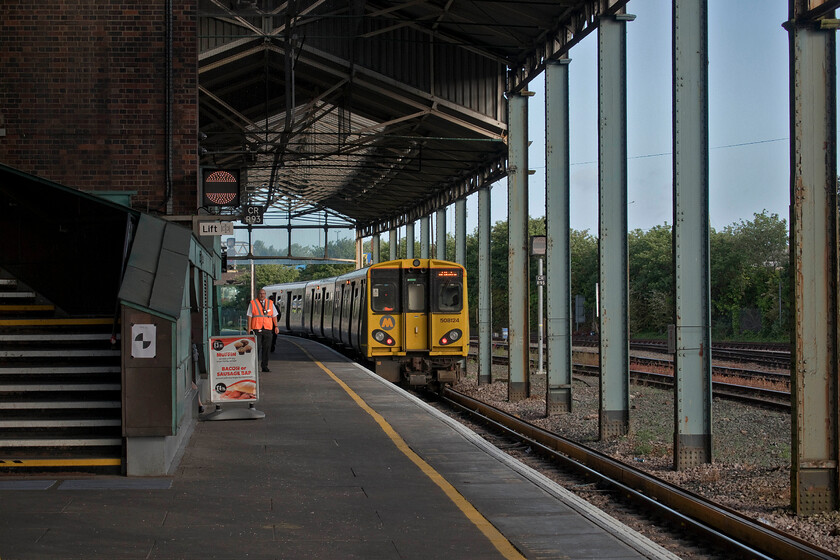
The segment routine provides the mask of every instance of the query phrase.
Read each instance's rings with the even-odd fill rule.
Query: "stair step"
[[[34,326],[38,327],[47,326],[102,326],[106,325],[110,326],[114,324],[114,318],[16,318],[14,319],[0,319],[0,326],[20,327],[27,326]]]
[[[45,374],[50,375],[54,374],[61,375],[84,374],[97,374],[120,373],[122,369],[118,366],[93,366],[89,367],[83,366],[50,366],[46,367],[22,367],[0,368],[0,376],[5,375],[40,375]]]
[[[35,350],[22,349],[18,350],[12,350],[0,351],[0,358],[45,358],[49,357],[60,358],[81,358],[104,357],[119,357],[121,354],[120,350],[101,350],[85,349],[73,350],[69,349],[47,350]]]
[[[36,296],[35,292],[28,291],[22,292],[14,292],[0,291],[0,300],[15,299],[34,299]]]
[[[53,419],[43,420],[21,419],[19,420],[0,420],[0,429],[21,428],[31,428],[35,429],[42,428],[69,428],[92,427],[121,426],[121,419]]]
[[[122,446],[122,438],[111,438],[76,438],[70,439],[58,438],[54,439],[40,438],[21,439],[5,438],[0,438],[0,448],[16,448],[39,447],[97,447]]]
[[[55,306],[51,304],[33,304],[29,305],[3,304],[0,307],[0,313],[19,312],[51,312],[55,311]]]
[[[0,334],[0,342],[36,342],[40,344],[50,344],[58,342],[78,342],[101,341],[110,341],[111,333],[91,333],[69,334],[51,334],[48,340],[44,340],[42,334],[38,333],[31,334],[26,334],[8,335]],[[118,335],[116,338],[121,339]]]
[[[33,384],[17,385],[10,385],[0,384],[0,392],[45,392],[68,391],[120,391],[121,385],[117,383],[109,384],[96,384],[80,383],[78,384],[45,384],[37,385]]]
[[[29,410],[52,409],[90,409],[121,408],[121,401],[53,401],[51,402],[7,402],[9,403],[0,402],[0,410]]]
[[[51,468],[54,469],[79,470],[80,468],[105,467],[117,467],[121,466],[121,459],[112,457],[98,458],[68,458],[63,457],[59,458],[37,459],[0,459],[0,469],[14,469],[34,471],[43,471]],[[96,472],[100,472],[97,468]]]

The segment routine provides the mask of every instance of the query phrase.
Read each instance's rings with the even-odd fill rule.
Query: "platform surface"
[[[444,415],[325,347],[308,340],[280,337],[267,374],[261,376],[261,400],[255,407],[266,414],[261,420],[198,421],[187,447],[171,476],[150,478],[17,476],[0,478],[0,560],[120,558],[169,559],[441,559],[546,558],[603,559],[676,558],[644,538],[572,496],[548,480],[500,452]]]

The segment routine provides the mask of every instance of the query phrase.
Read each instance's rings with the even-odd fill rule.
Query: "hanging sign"
[[[259,397],[259,386],[257,374],[257,348],[255,336],[220,336],[210,338],[210,368],[209,375],[211,398],[211,403],[238,402],[256,402]]]

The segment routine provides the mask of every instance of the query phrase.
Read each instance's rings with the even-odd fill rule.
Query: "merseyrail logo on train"
[[[382,329],[386,331],[393,329],[395,325],[395,321],[393,317],[389,315],[384,315],[380,320],[379,324]]]

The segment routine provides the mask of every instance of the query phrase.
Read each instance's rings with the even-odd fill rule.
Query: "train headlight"
[[[388,346],[394,346],[395,342],[394,338],[384,331],[377,329],[372,332],[372,336],[375,341],[381,344]]]
[[[446,333],[439,341],[439,345],[449,345],[454,343],[461,339],[463,332],[459,329],[453,329]]]

